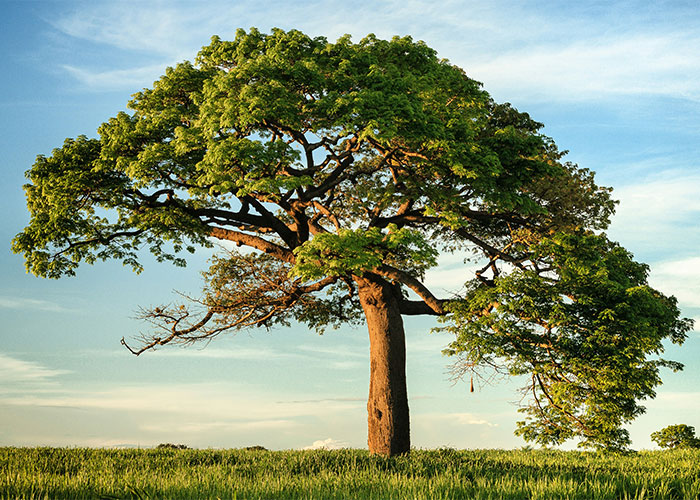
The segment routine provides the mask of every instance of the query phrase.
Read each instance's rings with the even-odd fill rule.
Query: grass
[[[0,448],[0,499],[196,499],[459,499],[700,499],[700,450],[655,451],[621,455],[540,450],[501,451],[497,450],[415,450],[408,456],[387,459],[370,455],[364,450],[312,451],[201,450],[160,449],[156,450],[121,450],[65,448]]]

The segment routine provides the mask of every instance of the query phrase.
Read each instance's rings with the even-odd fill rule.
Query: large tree
[[[456,336],[448,351],[458,357],[457,369],[466,372],[488,365],[528,376],[531,396],[520,431],[526,438],[552,444],[579,435],[587,446],[619,447],[629,443],[622,425],[641,411],[636,399],[652,396],[660,365],[680,366],[646,356],[663,351],[662,339],[682,342],[690,322],[681,319],[674,300],[646,286],[647,268],[601,234],[615,208],[608,189],[596,185],[591,172],[562,161],[563,155],[528,115],[495,101],[460,69],[437,57],[435,51],[409,37],[380,40],[371,35],[355,44],[346,36],[333,43],[295,31],[238,31],[233,42],[214,37],[195,60],[169,69],[152,87],[135,94],[128,108],[99,127],[99,137],[69,139],[49,157],[40,156],[28,174],[27,197],[32,221],[14,240],[14,251],[24,253],[29,272],[51,278],[73,274],[79,263],[115,258],[140,270],[140,249],[147,248],[159,259],[183,264],[182,252],[223,239],[246,249],[217,255],[205,277],[204,293],[189,304],[143,311],[155,330],[137,347],[124,343],[135,355],[159,346],[208,339],[228,330],[300,322],[316,329],[364,318],[369,331],[371,368],[368,408],[369,451],[387,455],[410,451],[409,414],[405,372],[404,315],[438,315]],[[440,252],[463,252],[465,291],[439,298],[424,284],[425,271],[434,266]]]

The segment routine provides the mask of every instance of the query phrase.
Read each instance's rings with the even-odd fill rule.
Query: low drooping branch
[[[276,324],[288,324],[289,319],[302,320],[308,317],[312,324],[315,320],[312,315],[336,314],[341,317],[347,308],[344,303],[352,299],[352,295],[337,296],[333,303],[319,298],[314,295],[339,282],[338,278],[328,277],[312,282],[305,282],[298,278],[290,278],[289,265],[271,256],[264,254],[243,254],[231,253],[226,257],[215,258],[208,274],[203,298],[197,299],[185,296],[189,304],[141,309],[139,318],[150,323],[156,329],[156,334],[140,336],[141,347],[134,349],[122,340],[129,351],[136,355],[153,348],[170,344],[188,344],[213,338],[223,332],[251,327],[270,327]]]

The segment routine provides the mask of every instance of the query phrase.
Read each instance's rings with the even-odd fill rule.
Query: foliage
[[[189,449],[188,445],[180,444],[166,443],[162,443],[158,445],[157,444],[156,449]]]
[[[334,43],[296,31],[274,30],[269,34],[239,29],[233,42],[214,37],[195,59],[168,69],[152,88],[134,94],[128,108],[98,127],[99,137],[68,139],[49,156],[39,156],[27,176],[26,194],[31,221],[13,241],[13,251],[24,254],[28,271],[50,279],[73,274],[80,263],[114,258],[140,271],[142,250],[184,266],[183,253],[224,239],[246,249],[216,256],[205,275],[203,294],[183,303],[141,311],[154,327],[136,350],[124,343],[135,354],[172,343],[193,343],[236,329],[303,322],[317,331],[362,319],[359,283],[371,280],[397,292],[383,296],[401,313],[441,315],[456,339],[450,349],[469,371],[485,364],[505,366],[510,373],[529,376],[532,402],[523,408],[529,419],[518,430],[525,438],[553,444],[578,435],[584,445],[621,448],[629,442],[621,425],[644,410],[635,401],[654,395],[659,367],[681,368],[678,363],[646,358],[661,353],[664,338],[680,344],[691,322],[681,319],[675,300],[647,286],[646,267],[633,261],[629,253],[597,232],[606,229],[615,206],[608,188],[596,185],[593,173],[563,160],[565,154],[541,132],[542,124],[507,104],[496,103],[480,85],[423,43],[407,37],[382,40],[370,35],[354,44],[348,35]],[[439,251],[461,252],[480,269],[472,276],[467,265],[460,271],[469,282],[465,293],[439,298],[423,284],[424,273],[436,264]]]
[[[372,456],[362,450],[306,451],[190,450],[121,450],[33,448],[0,448],[0,499],[50,498],[54,499],[131,498],[212,499],[354,499],[450,499],[454,498],[519,500],[524,498],[585,500],[648,499],[696,499],[700,493],[700,450],[670,450],[621,455],[584,452],[481,450],[415,450],[408,456],[387,458]]]
[[[425,270],[435,266],[438,253],[420,232],[404,227],[399,229],[393,224],[388,224],[386,233],[376,226],[366,230],[341,229],[337,234],[331,233],[320,234],[306,244],[294,250],[297,262],[291,273],[310,280],[331,276],[341,277],[355,274],[361,276],[367,271],[375,269],[387,264],[407,271],[413,275],[423,277]]]
[[[356,263],[338,271],[369,272],[378,258],[397,253],[420,271],[432,264],[431,257],[415,228],[458,227],[469,242],[477,238],[495,244],[507,235],[507,224],[524,224],[524,215],[546,225],[604,224],[613,209],[607,189],[596,186],[591,175],[557,162],[561,155],[551,141],[537,132],[541,125],[506,104],[497,104],[458,68],[436,57],[434,50],[407,37],[384,41],[370,35],[355,45],[345,36],[335,44],[294,31],[264,35],[253,29],[249,33],[239,30],[233,43],[216,38],[198,54],[197,65],[186,62],[168,70],[152,87],[136,94],[129,104],[132,114],[120,113],[99,128],[100,139],[69,139],[49,157],[40,156],[28,175],[31,182],[25,187],[32,219],[29,226],[14,240],[13,249],[26,255],[28,270],[40,276],[54,277],[73,273],[80,261],[116,258],[140,270],[136,248],[147,248],[159,258],[178,261],[177,250],[207,243],[213,227],[236,229],[269,239],[245,239],[231,231],[214,235],[293,261],[293,257],[273,244],[308,253],[316,252],[321,243],[307,233],[323,236],[330,247],[340,243],[362,249],[366,230],[375,237],[390,224],[396,225],[394,245],[370,252],[374,257],[358,255]]]
[[[665,427],[659,431],[656,431],[651,434],[651,439],[658,445],[663,448],[700,448],[700,440],[695,435],[695,431],[694,427],[683,424],[678,424]]]
[[[475,369],[482,365],[505,366],[511,375],[526,375],[530,380],[525,389],[532,402],[519,410],[528,416],[528,420],[518,423],[518,434],[542,444],[559,444],[572,437],[581,436],[580,445],[622,450],[630,443],[627,431],[620,426],[645,411],[636,401],[654,396],[654,387],[660,383],[658,367],[683,368],[679,363],[660,359],[647,359],[647,355],[663,353],[663,339],[682,344],[693,322],[680,319],[675,299],[664,296],[647,285],[648,267],[633,261],[630,253],[600,235],[578,232],[569,234],[555,234],[531,245],[531,262],[493,280],[493,285],[476,280],[468,284],[467,299],[450,303],[449,326],[444,328],[457,336],[446,352],[461,357],[466,364]]]

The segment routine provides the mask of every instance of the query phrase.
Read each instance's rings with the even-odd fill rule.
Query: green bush
[[[651,433],[651,439],[663,448],[700,448],[700,439],[696,438],[694,427],[683,424],[668,426],[661,430]]]

